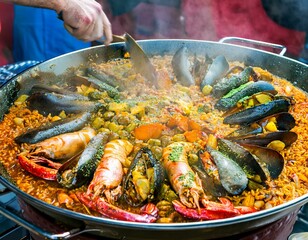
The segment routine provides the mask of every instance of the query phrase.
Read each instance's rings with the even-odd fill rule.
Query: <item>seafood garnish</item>
[[[42,115],[47,116],[48,114],[57,115],[62,111],[64,111],[68,114],[69,113],[92,112],[94,112],[104,108],[103,104],[99,102],[79,100],[74,98],[71,96],[62,95],[62,94],[38,92],[33,94],[27,99],[28,107],[32,110],[38,110]]]
[[[121,184],[124,174],[123,169],[123,165],[127,157],[133,149],[133,145],[129,141],[125,140],[121,140],[117,139],[109,142],[105,145],[104,152],[99,164],[97,167],[92,180],[87,189],[87,194],[93,194],[94,198],[100,195],[106,196],[107,202],[115,202],[119,197],[122,193],[122,189]]]
[[[256,160],[254,156],[247,150],[238,144],[234,142],[224,139],[218,139],[218,149],[223,153],[236,162],[243,170],[246,174],[248,179],[255,181],[257,181],[260,183],[264,182],[268,179],[266,175],[259,164]]]
[[[66,188],[74,188],[79,187],[91,180],[96,169],[98,163],[102,156],[103,152],[103,147],[108,140],[109,134],[107,133],[99,133],[91,139],[89,143],[86,148],[82,152],[82,153],[75,156],[67,161],[58,169],[57,176],[57,180],[59,184]]]
[[[235,161],[223,154],[219,151],[209,148],[207,149],[216,165],[218,170],[220,180],[223,187],[231,194],[235,195],[239,194],[244,191],[247,186],[248,182],[248,178],[243,170]]]
[[[63,165],[60,163],[56,163],[51,160],[63,160],[68,159],[80,153],[87,145],[91,138],[95,136],[95,130],[90,128],[86,128],[77,132],[69,133],[62,134],[43,141],[36,144],[30,145],[29,149],[22,152],[17,157],[22,168],[34,175],[42,178],[48,180],[56,180],[57,170]]]
[[[50,93],[54,93],[63,95],[71,97],[72,100],[85,100],[85,101],[89,100],[87,97],[77,93],[73,91],[71,91],[61,88],[54,86],[54,87],[41,84],[37,84],[33,85],[29,93],[30,93],[30,95],[37,93],[44,93],[42,92]]]
[[[223,55],[219,55],[214,59],[207,72],[205,76],[200,85],[201,91],[206,95],[210,94],[212,92],[213,86],[216,82],[219,79],[223,78],[229,69],[229,64],[226,59]]]
[[[151,201],[156,200],[161,188],[164,178],[164,171],[160,163],[153,155],[150,149],[146,148],[141,148],[137,153],[129,169],[124,181],[124,189],[123,196],[127,203],[133,206],[137,206],[141,205],[145,201]]]
[[[233,107],[236,106],[237,102],[256,93],[261,92],[269,92],[275,94],[276,94],[276,91],[273,85],[267,82],[263,81],[259,81],[255,82],[250,81],[245,84],[242,85],[237,88],[232,90],[224,96],[215,104],[215,108],[219,110],[225,111],[228,110]]]
[[[172,65],[174,73],[178,82],[183,85],[186,86],[194,85],[195,83],[195,81],[190,71],[190,63],[188,59],[188,49],[184,46],[182,46],[175,54],[173,57],[172,61]]]
[[[296,141],[298,137],[296,133],[291,131],[277,131],[275,132],[269,132],[257,134],[246,135],[232,138],[232,141],[234,141],[238,143],[249,144],[261,146],[265,147],[272,143],[274,141],[278,141],[283,144],[283,148],[280,150],[282,150],[286,147],[290,146],[292,143]]]
[[[109,97],[116,99],[120,98],[119,97],[119,90],[116,88],[98,79],[93,77],[79,76],[79,78],[83,78],[91,84],[92,84],[100,91],[106,91]]]
[[[252,153],[258,162],[259,162],[265,173],[268,173],[269,177],[273,178],[271,179],[276,179],[281,173],[283,169],[284,165],[284,160],[281,154],[278,152],[274,150],[264,147],[248,144],[241,144],[243,147]]]
[[[194,146],[192,143],[182,142],[176,142],[169,145],[163,149],[163,165],[167,173],[169,181],[171,185],[175,192],[179,195],[180,203],[189,209],[185,212],[179,210],[183,215],[189,217],[192,212],[199,213],[196,215],[201,215],[203,209],[218,212],[229,214],[236,215],[233,204],[229,200],[221,201],[221,203],[209,201],[203,190],[201,182],[198,176],[192,170],[188,163],[187,156],[188,152],[193,150]],[[199,206],[201,202],[203,207]]]
[[[290,131],[295,125],[295,120],[293,116],[289,113],[287,112],[280,112],[282,113],[273,114],[249,125],[242,126],[237,129],[226,136],[225,138],[228,139],[244,138],[244,136],[248,136],[248,137],[254,134],[259,134],[268,132],[285,131]]]
[[[60,120],[45,124],[37,128],[31,129],[15,138],[15,142],[20,143],[27,143],[34,144],[57,135],[80,130],[84,127],[89,120],[91,116],[91,113],[87,112],[86,113],[78,114],[74,116],[66,118]]]
[[[230,115],[224,118],[223,123],[228,124],[246,125],[250,124],[273,114],[281,112],[288,112],[289,108],[291,104],[289,103],[291,102],[286,99],[277,99],[264,104],[258,105]]]
[[[231,77],[225,77],[220,80],[218,80],[216,84],[213,87],[212,93],[214,97],[219,98],[226,94],[233,89],[234,89],[246,83],[250,80],[250,76],[254,74],[253,69],[252,67],[246,67],[241,73],[232,75]]]
[[[35,158],[35,156],[39,156],[44,157],[50,159],[57,160],[68,159],[74,156],[84,149],[87,145],[91,138],[95,136],[96,134],[95,130],[91,128],[86,127],[86,128],[76,132],[61,134],[37,143],[30,145],[29,150],[27,155],[31,158]]]
[[[57,171],[61,166],[63,164],[54,162],[45,158],[43,158],[37,157],[33,159],[29,159],[26,155],[27,154],[19,154],[17,158],[18,158],[19,163],[22,168],[33,175],[46,180],[56,180],[56,175]]]
[[[93,67],[90,67],[86,69],[86,73],[89,75],[94,77],[111,86],[115,88],[115,89],[119,89],[120,91],[124,90],[121,85],[121,84],[116,77],[109,74],[103,71],[105,70],[101,69],[97,69]]]

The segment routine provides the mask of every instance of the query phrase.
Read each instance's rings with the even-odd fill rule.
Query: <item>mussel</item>
[[[207,72],[205,76],[200,85],[201,91],[206,95],[210,94],[212,90],[213,86],[216,82],[219,79],[223,78],[229,69],[229,64],[226,59],[223,55],[219,55],[214,59]]]
[[[88,83],[89,85],[91,84],[95,86],[98,90],[103,92],[107,92],[108,96],[112,98],[118,99],[120,94],[118,89],[117,88],[110,85],[94,77],[86,76],[79,76],[77,77],[85,79]]]
[[[243,170],[246,174],[248,178],[248,179],[262,183],[266,181],[267,177],[263,170],[252,154],[247,150],[238,144],[234,142],[224,139],[219,138],[221,139],[218,139],[218,149],[223,153],[236,162]]]
[[[104,108],[103,104],[99,102],[89,101],[85,101],[73,98],[72,96],[63,95],[61,94],[43,92],[39,92],[31,95],[27,100],[28,105],[29,109],[34,110],[38,110],[39,113],[45,116],[49,114],[56,115],[63,111],[69,114],[70,113],[93,112]]]
[[[275,93],[274,91],[274,94],[269,92],[259,92],[257,93],[252,95],[248,97],[245,97],[239,100],[236,104],[236,105],[229,109],[223,113],[223,117],[242,111],[248,108],[249,108],[272,101],[281,97],[274,95]]]
[[[134,206],[140,206],[143,202],[147,201],[149,202],[154,200],[158,195],[162,186],[164,177],[164,173],[163,168],[161,164],[154,156],[150,149],[146,148],[141,148],[137,153],[132,163],[124,180],[124,190],[123,194],[124,198],[129,205]]]
[[[277,131],[275,132],[269,132],[258,134],[254,134],[235,137],[231,138],[233,142],[234,141],[241,144],[249,144],[261,146],[266,147],[270,147],[274,149],[278,149],[274,147],[276,146],[270,146],[271,143],[278,142],[283,144],[283,145],[282,149],[289,146],[294,142],[296,141],[298,137],[296,133],[291,131]]]
[[[172,62],[172,64],[173,70],[178,82],[183,85],[186,86],[194,85],[195,83],[195,81],[190,71],[190,64],[188,58],[188,49],[184,46],[177,50],[177,51],[173,57]]]
[[[268,102],[264,104],[258,105],[230,115],[224,118],[223,123],[227,124],[236,125],[248,125],[259,120],[271,115],[281,112],[288,112],[289,108],[291,104],[289,100],[285,98],[279,98],[281,99],[276,99],[272,101]]]
[[[233,160],[221,152],[208,147],[207,150],[210,154],[217,167],[219,175],[220,180],[222,185],[229,194],[235,195],[239,194],[243,192],[247,186],[248,182],[248,179],[246,174],[240,166]]]
[[[265,132],[284,131],[290,131],[295,125],[295,120],[293,116],[289,113],[287,112],[280,112],[282,113],[273,114],[249,125],[242,126],[233,132],[227,135],[226,138],[229,139],[238,138],[236,137],[244,138],[244,136],[256,134],[260,134]]]
[[[50,93],[55,93],[67,96],[71,96],[72,100],[82,100],[86,101],[89,100],[88,97],[84,96],[80,94],[66,89],[54,86],[50,86],[43,84],[37,84],[33,85],[30,91],[30,95],[37,93],[45,93],[43,92]]]
[[[93,67],[90,67],[86,69],[86,72],[88,76],[92,76],[97,79],[108,85],[121,91],[123,91],[122,85],[118,79],[114,76],[111,75],[107,73],[103,70],[101,69],[97,69]]]
[[[242,72],[238,74],[234,74],[229,77],[225,77],[217,81],[217,82],[213,87],[212,93],[214,97],[219,98],[226,94],[233,89],[234,89],[246,83],[250,80],[250,76],[254,74],[253,69],[252,67],[246,67]]]
[[[32,144],[37,143],[44,140],[64,133],[77,131],[83,128],[89,120],[91,116],[91,113],[87,112],[79,114],[66,118],[56,121],[45,124],[37,128],[31,129],[15,138],[15,142],[20,143],[28,143]]]
[[[237,102],[242,99],[250,96],[256,93],[261,92],[270,92],[274,94],[278,93],[277,92],[272,84],[269,83],[264,81],[260,81],[254,82],[250,81],[245,84],[242,85],[237,88],[232,90],[225,95],[220,99],[219,99],[215,105],[215,107],[219,110],[225,111],[235,106],[236,106]]]
[[[282,155],[278,152],[274,150],[264,147],[248,144],[240,144],[251,153],[259,163],[267,177],[274,179],[278,178],[282,171],[284,166],[284,160]]]
[[[219,177],[217,178],[216,179],[213,175],[213,167],[211,167],[207,161],[211,161],[210,159],[206,159],[208,154],[205,150],[199,150],[197,156],[198,154],[198,163],[197,165],[193,165],[191,166],[192,168],[196,173],[200,179],[202,184],[203,189],[207,196],[211,196],[218,197],[225,196],[228,194],[227,192],[221,184],[220,180],[219,182]]]
[[[109,135],[108,133],[99,133],[91,139],[89,143],[85,149],[80,153],[65,162],[58,170],[56,177],[59,184],[66,188],[70,189],[79,187],[91,180],[92,177],[101,158],[103,154],[103,146],[107,143]]]

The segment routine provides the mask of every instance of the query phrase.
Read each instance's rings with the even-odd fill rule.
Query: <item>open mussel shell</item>
[[[103,103],[85,100],[81,100],[70,95],[66,95],[54,93],[44,92],[37,92],[28,97],[27,102],[29,109],[36,110],[41,114],[45,116],[49,114],[53,115],[57,115],[64,110],[68,114],[72,113],[91,112],[96,111],[104,107]]]
[[[58,170],[56,177],[59,184],[66,188],[70,189],[79,187],[85,184],[91,180],[99,162],[103,154],[103,147],[107,142],[109,137],[109,133],[99,133],[91,139],[89,143],[85,149],[81,152],[75,156],[65,162]]]
[[[63,95],[67,96],[71,96],[72,100],[89,100],[88,97],[82,95],[76,92],[63,88],[62,88],[55,86],[50,86],[42,84],[37,84],[33,85],[29,93],[30,93],[30,95],[37,93],[54,93]]]
[[[160,192],[164,179],[164,170],[160,162],[154,156],[151,150],[147,148],[141,148],[137,153],[132,163],[124,180],[124,189],[123,196],[126,202],[130,205],[135,207],[140,205],[146,201],[150,202],[156,198]]]
[[[201,181],[202,186],[204,191],[207,196],[214,196],[215,198],[228,195],[227,191],[225,190],[219,181],[215,181],[213,177],[210,176],[205,168],[202,160],[202,156],[204,152],[204,150],[199,150],[197,156],[198,154],[198,163],[194,165],[191,166],[195,173],[197,174]],[[208,170],[212,172],[212,169]]]
[[[284,112],[288,112],[289,109],[291,104],[289,100],[284,98],[280,98],[269,102],[249,108],[239,112],[237,112],[224,118],[223,122],[224,124],[237,125],[248,125],[254,122],[256,122],[266,117],[277,113]]]
[[[224,77],[227,72],[229,69],[229,64],[225,57],[222,55],[218,55],[213,61],[203,79],[201,82],[200,87],[202,92],[206,95],[210,94],[212,90],[213,85],[217,82],[216,81]]]
[[[293,116],[290,113],[286,112],[280,112],[282,113],[273,114],[247,126],[242,126],[233,132],[226,136],[226,139],[232,139],[238,137],[242,137],[248,135],[259,134],[263,133],[264,129],[270,121],[273,121],[277,130],[280,131],[290,131],[295,125],[295,120]]]
[[[178,49],[172,59],[172,66],[173,70],[178,82],[183,85],[186,86],[194,85],[195,83],[195,81],[190,71],[191,65],[188,59],[188,51],[187,47],[183,46],[179,49]]]
[[[264,92],[269,92],[275,95],[277,92],[272,84],[269,83],[265,81],[260,81],[254,82],[250,81],[229,92],[224,96],[218,100],[214,107],[218,109],[219,110],[226,111],[232,108],[237,105],[237,104],[241,99],[249,97],[257,93]]]
[[[251,67],[246,67],[241,73],[232,75],[229,77],[225,77],[217,81],[215,85],[213,86],[212,95],[216,98],[220,98],[226,94],[233,89],[234,89],[246,83],[250,80],[250,77],[253,73],[253,68]]]
[[[248,183],[248,179],[245,172],[243,170],[237,163],[227,156],[221,152],[208,147],[207,149],[216,165],[218,170],[220,180],[222,185],[229,194],[236,195],[242,193],[245,189],[246,188]]]
[[[242,111],[246,109],[257,105],[264,104],[271,101],[275,100],[278,97],[274,94],[277,94],[277,92],[272,92],[268,91],[266,92],[262,91],[264,92],[259,92],[247,97],[245,97],[239,100],[236,104],[236,105],[229,109],[223,113],[223,117],[225,117],[236,113]]]
[[[284,160],[282,155],[278,152],[274,150],[264,147],[248,144],[242,144],[241,142],[241,146],[242,146],[255,156],[258,160],[260,165],[266,171],[264,172],[268,171],[269,176],[273,179],[276,179],[281,173],[283,169],[284,165]]]
[[[91,113],[87,112],[79,114],[66,118],[56,121],[44,124],[37,128],[35,128],[31,129],[15,138],[15,142],[20,143],[25,143],[34,144],[57,135],[65,133],[77,131],[82,129],[88,122],[91,116]]]
[[[296,133],[291,131],[278,131],[274,132],[269,132],[258,134],[247,135],[235,137],[231,138],[233,139],[231,140],[241,144],[249,144],[261,146],[265,147],[273,141],[278,140],[284,143],[286,148],[292,144],[292,143],[296,141],[298,137]]]
[[[253,155],[247,150],[243,147],[236,143],[225,139],[218,139],[218,149],[237,163],[243,170],[246,174],[249,179],[252,180],[256,181],[259,183],[265,182],[267,178],[266,174]]]

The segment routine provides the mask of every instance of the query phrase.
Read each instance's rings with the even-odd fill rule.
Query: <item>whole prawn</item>
[[[38,177],[48,180],[56,180],[57,170],[63,165],[58,162],[53,162],[53,160],[59,160],[68,159],[74,156],[82,151],[87,145],[91,138],[95,136],[96,133],[94,129],[90,128],[85,128],[80,131],[62,134],[45,140],[35,144],[30,145],[28,150],[24,151],[17,156],[19,162],[22,168],[28,172]]]
[[[35,144],[30,145],[29,156],[43,156],[49,159],[59,160],[63,159],[67,159],[72,157],[84,149],[87,145],[91,138],[95,136],[96,132],[93,128],[85,128],[81,130],[74,132],[62,134],[45,140]]]
[[[199,208],[199,199],[206,197],[204,192],[202,188],[201,182],[198,176],[193,171],[189,165],[187,156],[189,152],[193,150],[194,145],[192,143],[184,142],[175,142],[163,149],[163,165],[168,175],[169,180],[173,188],[179,196],[182,203],[186,206],[190,208]]]
[[[108,202],[112,202],[116,201],[118,197],[121,193],[121,187],[120,185],[124,175],[123,166],[125,160],[132,150],[133,146],[129,141],[117,139],[111,141],[106,144],[104,149],[104,153],[96,170],[93,178],[91,182],[88,187],[87,192],[88,195],[93,194],[95,197],[102,194],[106,197]]]

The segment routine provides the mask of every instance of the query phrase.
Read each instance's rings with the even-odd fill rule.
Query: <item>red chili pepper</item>
[[[140,209],[140,214],[130,212],[122,209],[111,204],[106,202],[103,198],[99,197],[94,197],[92,200],[93,194],[79,193],[81,192],[75,194],[77,195],[77,196],[81,202],[91,209],[100,213],[104,216],[114,219],[126,221],[138,222],[151,223],[156,221],[158,217],[158,211],[157,207],[153,204],[151,203],[147,204]]]

